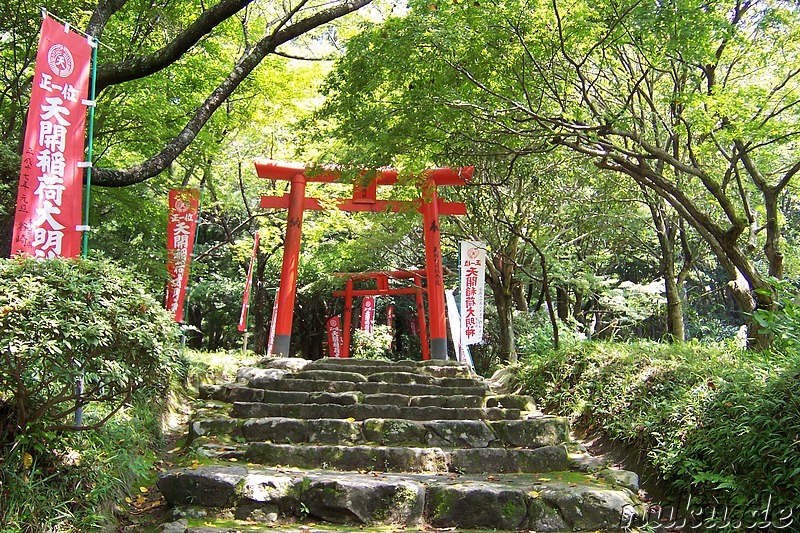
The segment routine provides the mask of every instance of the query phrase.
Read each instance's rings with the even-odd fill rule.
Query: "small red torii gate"
[[[431,357],[435,359],[447,359],[446,322],[439,215],[466,215],[466,206],[462,203],[446,202],[437,197],[437,186],[464,185],[472,176],[475,167],[456,168],[435,168],[422,173],[420,200],[412,201],[377,200],[377,185],[396,185],[399,173],[393,169],[377,169],[375,178],[366,185],[354,184],[353,198],[337,200],[334,207],[344,211],[365,212],[396,212],[416,208],[423,216],[430,329]],[[276,306],[276,316],[272,354],[285,356],[289,354],[304,209],[321,210],[326,208],[318,199],[305,197],[306,182],[341,183],[341,173],[333,166],[307,169],[305,164],[262,159],[254,161],[258,178],[290,181],[290,192],[281,196],[262,196],[260,207],[287,209],[287,225],[280,282]]]
[[[425,270],[401,270],[401,271],[354,273],[345,273],[336,275],[346,278],[346,287],[344,291],[337,291],[333,293],[333,297],[344,297],[344,319],[341,358],[349,358],[352,318],[352,305],[353,297],[414,294],[415,299],[422,357],[423,361],[430,359],[430,351],[428,345],[428,339],[423,296],[427,291],[422,285],[422,279],[427,275]],[[396,279],[412,279],[415,287],[399,288],[390,288],[389,283],[389,278]],[[354,282],[362,280],[376,280],[376,289],[353,289]]]

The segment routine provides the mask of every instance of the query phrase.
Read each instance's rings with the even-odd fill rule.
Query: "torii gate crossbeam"
[[[463,203],[444,202],[438,198],[437,187],[441,185],[463,185],[471,178],[474,171],[474,167],[453,168],[438,168],[426,171],[422,175],[420,200],[413,202],[385,201],[376,199],[377,185],[392,185],[397,182],[398,172],[392,169],[378,169],[376,178],[366,185],[355,184],[353,198],[339,201],[335,208],[346,211],[397,211],[415,208],[423,215],[430,330],[431,355],[433,359],[447,359],[446,322],[442,259],[440,246],[441,236],[439,218],[440,214],[466,214],[466,209]],[[287,208],[287,226],[279,291],[278,295],[273,348],[273,355],[289,355],[304,209],[325,209],[318,200],[305,198],[306,182],[332,183],[341,181],[341,173],[333,166],[307,173],[305,164],[258,159],[255,163],[257,174],[261,178],[290,181],[290,193],[281,197],[262,197],[261,206],[265,208]]]

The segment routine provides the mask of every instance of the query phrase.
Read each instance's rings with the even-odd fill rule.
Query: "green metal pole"
[[[94,118],[95,108],[96,86],[97,55],[98,43],[97,38],[92,38],[93,45],[89,100],[92,102],[89,107],[88,126],[88,138],[86,155],[88,164],[86,168],[85,181],[85,197],[84,202],[83,225],[82,256],[85,259],[88,255],[89,221],[89,215],[91,184],[92,168]]]
[[[81,258],[86,259],[88,254],[88,238],[89,228],[88,223],[90,200],[90,191],[92,168],[93,134],[93,128],[95,104],[97,56],[98,42],[96,38],[91,38],[92,50],[92,66],[90,80],[89,106],[87,156],[86,179],[86,190],[84,206],[83,223],[83,235],[81,253]],[[83,408],[79,406],[76,410],[75,415],[75,424],[78,428],[82,426],[83,413]],[[77,385],[77,394],[79,398],[83,396],[84,384],[83,377],[79,377]]]

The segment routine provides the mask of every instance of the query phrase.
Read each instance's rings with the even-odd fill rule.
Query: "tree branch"
[[[182,131],[157,154],[143,162],[123,170],[96,168],[93,176],[93,183],[100,186],[111,187],[121,187],[141,182],[153,177],[166,169],[191,143],[213,114],[267,55],[274,52],[277,47],[317,27],[354,11],[370,3],[373,0],[349,0],[334,7],[324,10],[279,30],[271,35],[265,37],[254,46],[251,52],[242,59],[222,83],[213,91],[190,119]]]
[[[234,15],[249,4],[253,0],[221,0],[217,4],[203,12],[194,22],[181,32],[168,44],[159,50],[149,55],[136,57],[122,61],[98,65],[96,83],[98,95],[108,86],[146,77],[155,73],[171,65],[222,22]],[[116,6],[118,10],[127,0],[110,0],[99,5],[91,20],[89,33],[97,26],[96,32],[101,31],[107,20],[113,13],[98,12],[107,5]],[[105,11],[110,11],[110,7]]]

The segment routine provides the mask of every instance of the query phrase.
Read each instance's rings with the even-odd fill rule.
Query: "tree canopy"
[[[490,254],[487,278],[492,293],[490,342],[499,358],[510,361],[531,346],[520,319],[536,321],[557,342],[560,333],[590,336],[643,335],[679,341],[714,331],[724,336],[759,310],[776,310],[772,278],[796,278],[798,137],[798,12],[788,2],[723,0],[703,5],[687,0],[649,5],[632,0],[517,0],[501,3],[414,0],[404,7],[353,0],[316,4],[302,0],[292,3],[101,0],[51,3],[47,8],[100,39],[94,171],[91,222],[97,254],[134,262],[155,294],[163,283],[165,190],[177,186],[202,186],[204,193],[189,322],[200,334],[192,341],[220,347],[237,343],[233,324],[253,234],[261,232],[262,244],[254,290],[256,346],[263,350],[286,221],[282,214],[257,208],[259,194],[281,194],[283,185],[255,180],[251,160],[259,156],[348,164],[354,169],[394,165],[410,175],[433,166],[477,166],[472,185],[442,195],[468,203],[468,217],[443,222],[445,265],[455,269],[457,239],[486,241]],[[343,217],[335,212],[308,214],[299,304],[305,311],[300,327],[320,343],[323,319],[338,308],[329,293],[338,285],[331,272],[420,267],[414,217]],[[20,147],[40,15],[34,7],[16,0],[3,5],[0,51],[5,87],[0,96],[0,178],[4,244],[9,242]],[[766,346],[755,321],[748,336]],[[726,327],[700,325],[712,316]],[[318,353],[320,347],[303,346],[303,353]]]

